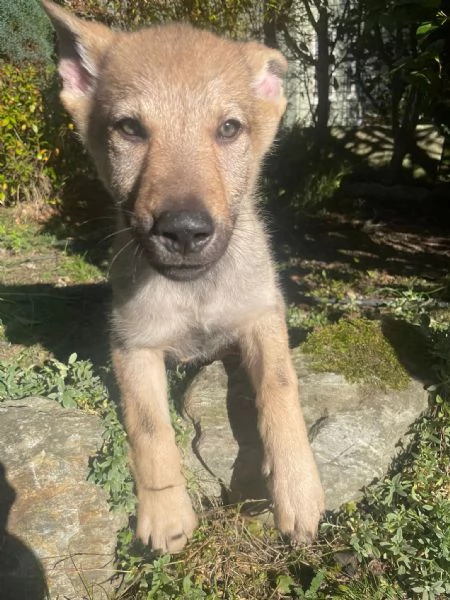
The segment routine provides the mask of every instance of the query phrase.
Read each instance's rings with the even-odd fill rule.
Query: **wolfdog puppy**
[[[95,163],[98,173],[116,204],[118,216],[115,256],[113,267],[112,357],[121,393],[138,499],[137,536],[157,550],[179,552],[191,535],[197,522],[186,488],[168,409],[165,358],[168,354],[181,359],[213,356],[221,347],[238,343],[256,391],[258,426],[264,450],[263,470],[272,496],[276,523],[281,532],[301,543],[314,537],[324,504],[323,493],[299,403],[297,379],[289,355],[284,303],[276,278],[264,226],[256,208],[255,187],[262,161],[271,145],[286,104],[282,83],[288,64],[280,52],[255,42],[234,42],[180,23],[128,33],[112,30],[101,24],[82,20],[47,0],[42,0],[59,38],[59,70],[63,85],[61,97]]]

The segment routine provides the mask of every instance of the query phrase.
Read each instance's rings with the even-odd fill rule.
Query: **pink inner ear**
[[[91,78],[79,60],[71,58],[61,58],[58,70],[63,82],[64,89],[73,93],[81,95],[86,93],[91,83]]]
[[[267,67],[255,83],[255,88],[258,96],[264,99],[271,100],[275,100],[279,98],[281,92],[282,86],[280,78],[276,75],[267,70]]]

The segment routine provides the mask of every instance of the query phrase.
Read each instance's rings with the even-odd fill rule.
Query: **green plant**
[[[9,226],[9,223],[0,222],[0,243],[5,250],[16,252],[25,251],[31,249],[33,246],[34,235],[35,233],[34,228],[29,227],[23,223],[19,224],[15,223]]]
[[[68,277],[72,283],[84,283],[101,280],[104,277],[100,269],[96,266],[92,264],[87,260],[85,255],[70,254],[66,254],[66,258],[62,261],[60,269],[62,275]]]
[[[26,355],[19,356],[13,363],[6,361],[0,361],[0,401],[20,399],[32,395],[44,395],[59,402],[65,408],[78,408],[100,412],[107,406],[107,392],[98,375],[94,375],[92,364],[88,361],[79,361],[76,354],[72,354],[66,364],[52,358],[42,365],[26,365]]]
[[[347,515],[345,526],[350,533],[349,542],[361,562],[368,562],[373,559],[380,561],[384,568],[402,584],[403,588],[426,600],[432,600],[450,592],[450,502],[448,484],[448,477],[450,473],[450,460],[448,454],[448,447],[450,443],[450,406],[437,396],[432,416],[424,419],[414,428],[418,438],[413,461],[401,472],[368,489],[364,507]]]
[[[307,589],[305,591],[291,575],[279,575],[277,578],[277,584],[276,591],[283,595],[283,596],[288,594],[292,597],[304,600],[317,600],[318,596],[319,590],[326,578],[326,573],[325,569],[319,569],[312,579]]]
[[[58,130],[48,130],[46,126],[43,93],[40,88],[52,77],[48,70],[42,70],[32,65],[16,66],[0,61],[0,124],[2,131],[0,142],[0,161],[2,168],[0,175],[0,204],[10,204],[22,200],[46,197],[50,192],[52,183],[57,178],[49,163],[52,153],[58,153],[59,149],[56,143],[59,134]]]
[[[0,125],[2,132],[0,139],[0,205],[7,205],[26,200],[43,200],[49,202],[58,202],[61,192],[67,181],[79,180],[80,175],[91,174],[92,170],[85,153],[79,144],[72,139],[74,127],[64,112],[58,98],[59,83],[54,67],[45,67],[28,64],[19,66],[0,60]]]
[[[429,302],[429,295],[410,288],[405,290],[395,290],[389,289],[387,290],[389,294],[394,296],[387,304],[388,307],[394,315],[398,316],[412,323],[419,323],[422,317],[426,314]]]
[[[103,413],[104,431],[102,448],[92,460],[89,480],[98,483],[107,491],[111,506],[116,509],[124,510],[129,514],[135,510],[135,497],[133,491],[133,483],[129,467],[127,437],[124,429],[118,418],[117,411],[111,403]]]

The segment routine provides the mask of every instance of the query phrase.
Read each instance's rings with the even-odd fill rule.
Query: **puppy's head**
[[[262,158],[271,145],[286,104],[282,84],[287,65],[285,58],[278,52],[255,42],[243,43],[222,39],[210,33],[179,24],[145,29],[132,33],[116,32],[100,24],[82,21],[47,0],[41,0],[58,33],[60,57],[59,70],[63,84],[61,99],[74,120],[85,144],[93,157],[100,176],[120,209],[123,219],[155,268],[170,278],[189,279],[197,277],[218,260],[226,250],[239,213],[248,210]]]

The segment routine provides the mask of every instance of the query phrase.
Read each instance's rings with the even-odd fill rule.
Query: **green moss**
[[[317,329],[310,334],[302,347],[305,352],[311,355],[313,369],[322,372],[327,371],[343,374],[349,382],[369,384],[381,388],[403,389],[407,387],[409,377],[397,358],[393,349],[383,335],[380,323],[363,318],[349,318]]]

